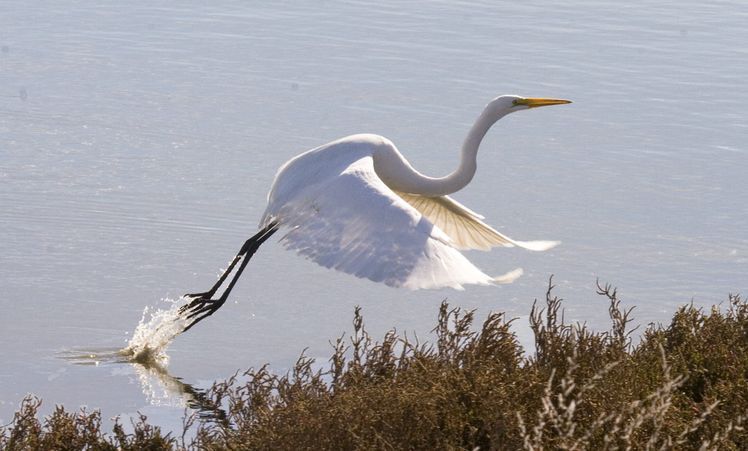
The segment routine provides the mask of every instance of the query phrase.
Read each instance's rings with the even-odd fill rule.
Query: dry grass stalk
[[[527,449],[604,450],[637,449],[748,449],[744,420],[748,405],[748,303],[733,295],[725,312],[717,307],[706,313],[689,305],[678,310],[667,327],[649,326],[636,346],[632,342],[630,309],[623,308],[616,289],[598,283],[598,294],[607,301],[611,322],[610,331],[593,332],[584,325],[566,323],[551,280],[542,307],[534,303],[529,320],[537,342],[534,356],[526,357],[503,314],[491,313],[476,331],[474,312],[451,308],[444,301],[438,313],[432,346],[389,331],[378,343],[367,333],[360,308],[355,309],[351,338],[341,336],[333,343],[328,371],[319,370],[304,354],[286,375],[274,375],[266,366],[234,376],[203,393],[196,393],[195,405],[203,409],[186,418],[180,441],[148,424],[144,416],[133,422],[133,434],[127,434],[118,422],[111,433],[102,432],[99,413],[68,413],[61,407],[42,421],[36,419],[40,401],[30,398],[24,401],[11,424],[0,428],[0,449]]]

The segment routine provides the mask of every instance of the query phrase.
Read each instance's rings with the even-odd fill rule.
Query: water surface
[[[392,327],[427,337],[442,299],[479,314],[501,309],[513,318],[524,343],[530,342],[525,319],[534,298],[542,296],[551,273],[565,302],[566,318],[605,328],[607,305],[593,293],[596,279],[616,285],[640,324],[666,321],[679,304],[718,304],[731,292],[745,291],[748,271],[748,186],[745,182],[748,91],[743,88],[748,67],[748,6],[739,1],[704,2],[649,2],[394,2],[298,5],[290,2],[154,5],[149,2],[47,3],[4,1],[0,21],[0,278],[3,290],[1,305],[0,423],[6,423],[26,392],[42,396],[48,410],[55,404],[101,408],[105,417],[141,412],[168,428],[179,430],[186,397],[174,379],[201,389],[242,369],[267,363],[283,372],[303,350],[325,362],[333,339],[349,329],[354,305],[361,305],[368,328],[375,336]],[[421,292],[399,291],[322,269],[270,243],[264,246],[222,311],[170,344],[166,378],[137,365],[119,363],[109,355],[128,344],[145,308],[168,309],[165,299],[208,288],[245,239],[255,232],[275,169],[300,151],[351,133],[370,132],[389,136],[420,171],[438,176],[452,171],[463,136],[488,99],[505,93],[573,99],[573,104],[512,115],[501,121],[484,141],[474,182],[455,197],[514,239],[560,239],[563,245],[542,254],[510,249],[468,255],[484,271],[498,275],[521,265],[526,274],[511,286]],[[88,350],[105,351],[77,366],[60,356]]]

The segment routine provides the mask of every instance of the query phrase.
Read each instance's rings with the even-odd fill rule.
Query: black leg
[[[187,331],[204,318],[210,316],[222,306],[228,298],[231,291],[238,280],[250,259],[257,250],[278,228],[277,223],[273,222],[246,241],[238,253],[213,287],[208,291],[201,293],[187,294],[184,296],[192,299],[188,304],[180,308],[179,313],[190,321],[183,331]],[[219,290],[240,260],[241,264],[223,292],[218,299],[213,299],[214,294]]]

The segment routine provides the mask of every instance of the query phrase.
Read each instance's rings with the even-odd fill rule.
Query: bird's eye
[[[512,102],[512,106],[516,106],[520,105],[519,101],[518,99],[514,99]]]

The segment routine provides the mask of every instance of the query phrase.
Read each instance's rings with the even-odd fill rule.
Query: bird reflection
[[[187,407],[194,411],[200,419],[214,421],[223,424],[228,424],[228,417],[225,410],[220,406],[220,400],[213,399],[210,395],[210,390],[200,389],[170,374],[163,359],[141,359],[134,361],[129,353],[117,348],[107,348],[103,349],[81,349],[65,351],[60,354],[61,358],[76,365],[93,366],[127,364],[131,366],[137,375],[144,395],[150,404],[156,406],[164,406]]]

